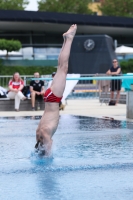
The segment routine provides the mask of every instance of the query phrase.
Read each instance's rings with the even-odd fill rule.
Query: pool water
[[[53,152],[51,157],[46,159],[40,157],[34,152],[35,138],[35,131],[41,117],[31,118],[33,117],[4,118],[0,118],[0,189],[0,200],[83,200],[133,200],[133,122],[117,121],[113,121],[87,117],[83,117],[67,115],[60,116],[60,120],[58,128],[53,138]]]

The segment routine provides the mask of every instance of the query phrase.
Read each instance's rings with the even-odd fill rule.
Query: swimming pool
[[[0,118],[0,156],[1,160],[0,165],[0,200],[25,200],[29,199],[34,200],[97,200],[132,200],[133,198],[133,123],[122,121],[113,121],[87,117],[82,117],[67,115],[61,115],[59,126],[57,131],[53,138],[54,142],[53,147],[53,154],[51,158],[47,159],[40,158],[34,153],[35,137],[35,131],[41,117],[30,118],[32,117],[4,118]]]

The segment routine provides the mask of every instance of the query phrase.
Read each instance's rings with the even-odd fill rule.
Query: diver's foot
[[[73,39],[75,35],[77,29],[77,25],[75,24],[73,24],[68,30],[68,31],[63,34],[64,39],[65,38],[68,38]]]

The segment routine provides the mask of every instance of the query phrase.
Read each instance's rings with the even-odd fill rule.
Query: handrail
[[[95,76],[96,77],[92,76],[94,77],[82,77],[70,78],[66,78],[66,80],[114,80],[129,79],[133,79],[133,75],[129,75],[127,76],[103,76],[99,77]],[[28,80],[51,80],[54,78],[25,78]]]

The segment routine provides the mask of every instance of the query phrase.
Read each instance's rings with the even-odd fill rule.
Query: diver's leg
[[[56,73],[52,82],[51,89],[55,96],[56,95],[57,97],[61,97],[63,94],[65,87],[66,81],[66,77],[68,69],[68,64],[70,52],[73,39],[75,35],[77,29],[77,25],[72,25],[67,32],[63,34],[63,37],[65,37],[65,41],[64,46],[59,57],[59,65],[57,69],[57,73]]]
[[[58,67],[60,64],[60,58],[63,50],[66,42],[66,38],[64,37],[62,38],[64,39],[63,44],[58,58]]]

